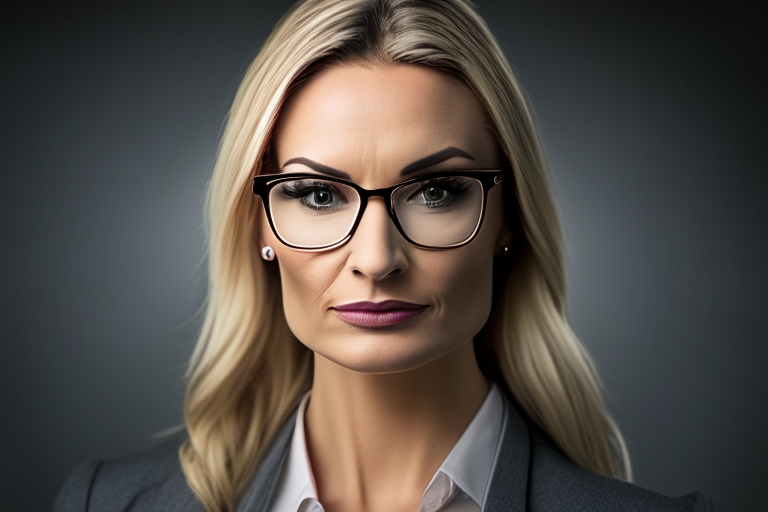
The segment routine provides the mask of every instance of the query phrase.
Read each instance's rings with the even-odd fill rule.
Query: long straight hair
[[[602,387],[591,359],[570,328],[565,315],[565,276],[562,237],[537,129],[523,93],[503,53],[483,20],[466,0],[307,0],[296,5],[280,20],[242,80],[229,115],[207,196],[207,221],[209,241],[209,292],[205,321],[188,370],[185,418],[189,439],[180,450],[181,463],[189,485],[209,511],[233,511],[272,439],[310,385],[313,371],[311,352],[292,335],[283,315],[279,276],[275,268],[262,262],[257,244],[261,206],[249,189],[251,178],[267,164],[271,133],[281,107],[293,86],[328,61],[380,65],[405,63],[436,67],[462,77],[481,102],[510,165],[513,186],[504,187],[506,216],[518,223],[512,257],[495,264],[493,314],[475,341],[477,359],[483,373],[497,383],[574,463],[596,473],[631,480],[631,471],[625,442],[605,406]]]

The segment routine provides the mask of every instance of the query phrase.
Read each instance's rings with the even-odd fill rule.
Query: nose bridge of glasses
[[[385,188],[374,189],[370,190],[359,187],[358,192],[361,196],[362,202],[366,203],[372,198],[378,197],[382,198],[388,211],[392,214],[392,203],[391,198],[393,187]]]

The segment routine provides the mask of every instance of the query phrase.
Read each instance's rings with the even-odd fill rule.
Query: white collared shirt
[[[479,512],[484,505],[504,428],[504,401],[497,387],[494,383],[481,407],[429,483],[422,496],[418,512]],[[288,454],[269,508],[269,512],[325,512],[317,498],[317,494],[306,447],[304,424],[305,409],[310,395],[309,391],[300,403]]]

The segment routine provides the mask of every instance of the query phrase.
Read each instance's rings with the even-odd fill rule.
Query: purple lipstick
[[[330,308],[337,316],[349,324],[365,327],[383,327],[403,323],[421,314],[429,306],[394,300],[388,300],[377,303],[365,301],[341,305]]]

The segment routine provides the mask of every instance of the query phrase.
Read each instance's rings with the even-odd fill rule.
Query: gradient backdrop
[[[768,212],[765,81],[766,33],[757,3],[518,3],[478,0],[480,10],[503,45],[533,103],[552,164],[554,186],[561,209],[567,246],[572,323],[599,365],[612,399],[612,408],[628,440],[639,485],[676,496],[698,488],[714,497],[718,510],[758,511],[768,473],[768,413],[766,405]],[[235,4],[105,3],[5,3],[1,10],[2,207],[2,351],[0,357],[0,510],[48,510],[63,479],[76,463],[91,457],[114,457],[141,449],[153,433],[181,422],[183,392],[182,375],[194,342],[206,286],[201,205],[223,121],[241,74],[288,3],[275,0]]]

